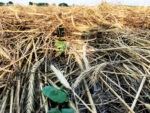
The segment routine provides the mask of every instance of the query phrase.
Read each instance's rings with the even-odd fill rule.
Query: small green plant
[[[68,97],[67,93],[63,92],[63,90],[61,87],[59,90],[52,86],[48,86],[44,87],[42,91],[44,95],[48,97],[50,99],[55,102],[60,103],[68,102]]]
[[[52,108],[52,109],[47,112],[49,113],[62,113],[56,108]]]
[[[65,42],[63,41],[57,41],[56,40],[55,45],[59,50],[58,53],[60,54],[64,52],[65,51],[67,47]]]
[[[72,109],[64,109],[66,108],[60,110],[62,111],[60,112],[65,113],[74,113],[74,110]]]
[[[52,86],[47,86],[42,89],[43,94],[53,101],[54,102],[59,103],[57,104],[61,104],[65,102],[68,102],[69,98],[68,100],[68,93],[63,91],[63,87],[62,87],[59,89],[56,88]],[[53,108],[47,112],[50,113],[74,113],[74,110],[73,109],[63,108],[62,107],[61,111],[56,108]]]

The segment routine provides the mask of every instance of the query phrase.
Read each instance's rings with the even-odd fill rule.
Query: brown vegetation
[[[150,108],[150,84],[149,80],[150,74],[150,8],[146,7],[113,6],[106,4],[88,7],[83,6],[61,7],[54,6],[44,7],[30,6],[26,7],[18,6],[8,6],[0,7],[0,113],[10,113],[19,112],[24,113],[25,111],[28,113],[37,112],[45,112],[49,109],[56,106],[52,102],[44,97],[41,92],[42,88],[47,85],[60,86],[62,82],[59,81],[51,69],[51,64],[55,65],[63,74],[72,88],[77,95],[74,96],[74,93],[70,92],[70,101],[68,106],[75,108],[76,112],[85,113],[91,112],[94,113],[128,113],[129,111],[132,113],[147,113]],[[68,47],[62,54],[58,54],[58,49],[55,45],[56,40],[64,41]]]

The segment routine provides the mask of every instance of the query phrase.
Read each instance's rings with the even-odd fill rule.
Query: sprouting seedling
[[[66,88],[71,90],[76,97],[85,105],[88,110],[92,112],[92,111],[89,107],[88,105],[87,107],[87,105],[75,92],[71,87],[67,80],[66,79],[60,71],[58,70],[51,64],[51,68],[54,72],[57,77],[60,81]]]
[[[55,47],[56,45],[59,50],[58,53],[60,54],[64,52],[65,51],[67,47],[65,42],[63,41],[56,41],[55,43]]]
[[[52,108],[52,109],[47,112],[49,113],[62,113],[56,108]]]
[[[47,86],[42,89],[43,94],[53,101],[59,104],[61,104],[65,102],[68,102],[69,98],[68,100],[68,93],[63,91],[63,86],[60,87],[60,89],[58,89],[52,86]],[[62,108],[60,112],[60,110],[56,108],[52,108],[52,109],[47,112],[50,113],[74,113],[74,110],[73,109],[63,108]]]
[[[74,110],[73,109],[69,109],[65,108],[61,109],[61,111],[56,108],[52,108],[52,109],[47,112],[50,113],[74,113]]]
[[[55,87],[51,86],[47,86],[42,89],[43,94],[53,101],[57,103],[61,103],[68,102],[68,95],[65,91],[64,93],[62,86],[60,89],[56,89]]]

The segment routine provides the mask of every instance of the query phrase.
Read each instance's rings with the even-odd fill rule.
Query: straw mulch
[[[113,6],[106,4],[88,7],[83,6],[63,7],[52,6],[46,7],[42,7],[30,6],[26,7],[18,6],[14,6],[0,7],[0,113],[46,113],[49,109],[58,106],[46,98],[41,91],[44,86],[52,85],[59,88],[62,84],[65,85],[64,81],[59,80],[54,72],[51,68],[51,65],[55,67],[57,72],[61,72],[65,77],[75,93],[74,93],[69,89],[65,89],[69,94],[69,103],[62,107],[66,107],[73,108],[78,113],[148,113],[150,110],[150,84],[149,80],[150,76],[150,8],[146,7]],[[59,49],[54,45],[57,40],[66,42],[67,48],[62,54],[58,53]]]

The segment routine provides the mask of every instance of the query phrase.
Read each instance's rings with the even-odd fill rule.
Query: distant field
[[[100,5],[90,6],[79,6],[61,7],[53,5],[44,7],[32,5],[24,7],[19,5],[3,6],[0,7],[0,113],[47,113],[49,109],[56,108],[59,110],[63,108],[70,108],[72,113],[84,113],[148,113],[150,104],[150,87],[149,83],[150,69],[150,7],[117,6],[115,6],[104,3]],[[57,100],[56,96],[63,90],[68,97],[69,101],[65,100],[65,103],[58,103],[46,97],[42,92],[43,87],[50,85],[62,90],[52,92],[54,97],[53,98]],[[63,84],[65,90],[61,89]],[[59,99],[62,100],[61,95],[59,95]]]

